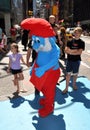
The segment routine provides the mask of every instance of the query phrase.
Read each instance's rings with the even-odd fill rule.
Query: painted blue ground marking
[[[64,80],[61,84],[57,86],[56,92],[55,105],[55,109],[54,113],[44,118],[39,117],[37,111],[40,106],[38,104],[40,97],[36,97],[34,100],[34,94],[31,94],[33,95],[22,97],[20,95],[17,99],[13,97],[13,99],[12,99],[9,97],[8,96],[9,100],[0,102],[0,130],[89,130],[90,128],[90,81],[85,77],[78,77],[77,83],[78,89],[77,91],[73,91],[71,87],[70,86],[68,94],[63,95],[61,94],[61,90],[63,90],[65,86],[65,82]],[[14,96],[17,96],[15,93],[14,94]],[[70,85],[71,86],[71,82]]]

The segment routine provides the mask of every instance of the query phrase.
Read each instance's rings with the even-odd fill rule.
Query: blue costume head
[[[41,51],[50,51],[55,44],[56,39],[54,38],[56,37],[51,37],[45,38],[33,35],[32,38],[32,46],[35,51],[36,49],[36,52]]]
[[[30,30],[30,35],[32,35],[32,43],[33,49],[35,49],[37,51],[42,50],[44,46],[44,50],[46,46],[47,49],[52,47],[50,47],[50,43],[52,46],[55,44],[55,39],[56,41],[55,37],[55,33],[52,27],[51,28],[51,24],[46,20],[41,18],[28,18],[24,20],[21,22],[21,27],[25,29]]]
[[[54,31],[49,22],[44,19],[38,18],[28,18],[21,22],[21,27],[25,29],[30,30],[30,34],[32,35],[32,48],[37,52],[37,56],[36,63],[40,68],[36,69],[36,75],[40,77],[41,76],[49,69],[53,67],[53,69],[55,69],[59,68],[58,60],[60,55],[60,50],[56,44],[55,32]]]

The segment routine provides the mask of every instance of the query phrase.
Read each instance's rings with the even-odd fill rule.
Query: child
[[[67,46],[65,47],[65,51],[67,54],[67,58],[66,73],[67,71],[66,78],[66,87],[63,91],[64,94],[68,92],[68,88],[71,75],[72,72],[73,74],[73,83],[72,85],[74,90],[77,90],[76,82],[79,70],[81,58],[82,51],[85,49],[85,45],[84,40],[83,42],[80,38],[82,32],[82,28],[80,27],[76,27],[74,31],[74,38],[70,41],[67,42]]]
[[[20,91],[25,92],[27,91],[23,89],[23,90],[20,89],[21,85],[20,87],[20,83],[24,78],[21,67],[20,63],[20,59],[26,66],[26,63],[25,63],[23,58],[21,54],[19,53],[18,46],[16,43],[12,43],[11,46],[11,50],[12,54],[10,55],[9,56],[9,63],[8,67],[7,72],[10,72],[11,69],[11,72],[14,76],[14,80],[13,81],[15,86],[17,86],[17,90],[18,94]]]

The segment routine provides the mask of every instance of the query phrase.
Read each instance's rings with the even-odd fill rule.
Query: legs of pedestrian
[[[19,73],[14,75],[14,79],[13,82],[16,87],[17,85],[17,90],[18,94],[20,92],[27,92],[26,88],[25,90],[23,86],[23,81],[24,77],[22,73]]]
[[[75,75],[73,75],[73,89],[76,90],[77,90],[76,79],[77,81],[77,74]]]
[[[71,74],[67,74],[66,77],[66,88],[61,92],[64,94],[68,92],[69,83],[71,76]]]

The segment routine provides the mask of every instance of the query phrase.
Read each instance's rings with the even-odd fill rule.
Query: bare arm
[[[58,39],[60,46],[64,44],[63,43],[61,40],[61,37],[59,33],[58,35]]]
[[[21,60],[24,65],[27,65],[24,60],[22,56],[21,59]]]
[[[83,50],[84,49],[73,49],[75,50],[68,48],[70,47],[66,47],[65,49],[65,53],[73,55],[81,55]]]
[[[9,62],[7,72],[8,74],[10,71],[10,67],[11,61],[9,57]]]
[[[31,54],[32,49],[30,48],[29,47],[27,53],[26,57],[26,61],[28,68],[30,66],[29,61]]]
[[[83,50],[84,49],[75,49],[77,50],[72,51],[74,50],[71,50],[71,54],[74,55],[81,55]]]

